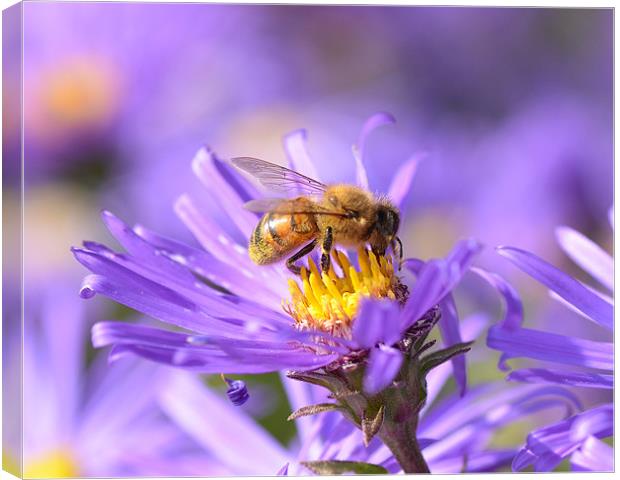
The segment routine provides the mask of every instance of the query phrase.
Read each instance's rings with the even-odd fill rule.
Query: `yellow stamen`
[[[327,272],[320,272],[313,260],[308,259],[309,269],[302,267],[300,281],[289,279],[289,288],[291,299],[283,302],[284,309],[293,317],[297,328],[324,331],[350,339],[352,323],[356,315],[360,301],[366,297],[396,299],[396,287],[401,283],[395,275],[391,257],[379,256],[362,248],[358,253],[359,269],[355,269],[343,251],[332,251],[333,262]],[[336,273],[333,264],[338,266],[341,274]]]

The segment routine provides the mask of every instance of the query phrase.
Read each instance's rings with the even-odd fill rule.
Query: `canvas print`
[[[419,6],[23,1],[3,10],[3,470],[19,478],[209,477],[614,471],[614,403],[613,8],[423,7]]]

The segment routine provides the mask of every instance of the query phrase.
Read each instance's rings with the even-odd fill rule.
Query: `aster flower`
[[[512,247],[499,247],[498,252],[526,273],[549,289],[552,297],[576,313],[609,332],[608,342],[595,341],[522,327],[523,307],[517,292],[499,276],[478,270],[480,274],[498,289],[502,295],[506,306],[504,320],[489,330],[487,345],[502,352],[499,367],[508,371],[506,360],[519,357],[532,359],[542,362],[534,368],[523,368],[511,371],[506,379],[514,381],[563,385],[608,391],[613,388],[613,299],[607,294],[585,285],[530,252]],[[532,464],[537,471],[553,470],[564,458],[569,458],[573,470],[613,471],[613,449],[601,440],[613,436],[613,403],[605,403],[558,422],[536,430],[528,435],[527,443],[513,461],[513,469],[520,470]],[[568,227],[561,227],[556,230],[558,241],[565,252],[609,292],[613,292],[613,258],[582,234]]]
[[[334,250],[332,268],[321,273],[312,257],[296,281],[283,266],[257,266],[250,261],[245,244],[257,222],[257,217],[243,208],[244,202],[259,195],[238,173],[205,148],[199,151],[191,166],[237,230],[233,233],[223,229],[209,211],[200,210],[189,196],[182,196],[175,205],[176,212],[203,246],[202,250],[165,238],[139,226],[131,228],[107,211],[102,218],[112,234],[127,251],[121,254],[93,241],[73,250],[76,259],[94,273],[85,278],[80,294],[86,299],[100,293],[185,331],[171,331],[138,324],[103,322],[93,328],[93,344],[98,347],[113,345],[112,355],[131,353],[170,365],[206,373],[258,373],[287,370],[291,378],[321,385],[330,390],[338,403],[305,407],[297,415],[313,414],[317,409],[338,409],[363,430],[366,444],[378,433],[391,447],[405,471],[423,471],[427,469],[414,438],[418,414],[426,399],[426,373],[450,359],[461,395],[466,389],[465,359],[459,355],[469,349],[469,344],[462,342],[457,311],[451,294],[481,248],[474,240],[460,241],[444,259],[404,261],[404,270],[418,276],[410,296],[391,255],[380,256],[361,248],[356,259]],[[305,131],[294,132],[284,139],[292,168],[316,179],[317,174],[305,148]],[[362,161],[368,134],[377,127],[394,121],[389,114],[376,114],[367,121],[353,150],[358,184],[367,189],[369,181]],[[397,171],[388,194],[396,206],[403,204],[418,163],[414,156]],[[434,342],[426,342],[427,335],[438,322],[446,349],[428,353]],[[395,417],[398,404],[405,408],[407,421]]]
[[[28,304],[24,326],[23,345],[14,328],[5,345],[5,371],[5,410],[3,468],[25,478],[100,477],[154,475],[172,475],[221,474],[222,470],[208,461],[213,459],[197,448],[197,444],[166,417],[158,402],[161,391],[167,389],[175,370],[133,358],[129,358],[108,366],[107,356],[97,355],[86,368],[86,327],[84,307],[68,284],[60,281],[58,286],[39,292],[38,302],[33,301]],[[17,318],[4,318],[10,322]],[[23,370],[15,367],[22,364]]]

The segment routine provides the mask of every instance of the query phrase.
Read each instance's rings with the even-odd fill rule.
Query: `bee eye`
[[[331,204],[336,207],[340,206],[339,205],[339,202],[337,197],[333,195],[330,195],[328,199]]]
[[[385,235],[393,235],[397,232],[399,224],[399,219],[397,215],[393,212],[389,210],[383,209],[379,209],[377,217],[377,226],[380,232]]]

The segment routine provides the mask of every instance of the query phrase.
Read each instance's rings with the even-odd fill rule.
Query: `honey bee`
[[[399,227],[400,217],[398,209],[386,197],[374,195],[365,189],[349,184],[339,184],[327,185],[284,167],[251,157],[241,157],[230,160],[235,167],[252,175],[263,185],[273,190],[287,193],[296,192],[298,196],[291,198],[267,198],[250,201],[243,206],[253,212],[264,213],[249,239],[249,257],[257,264],[261,265],[274,263],[288,256],[286,266],[297,275],[302,270],[295,263],[320,245],[321,251],[321,268],[326,272],[330,265],[330,252],[333,246],[357,247],[369,244],[375,254],[384,255],[389,245],[395,253],[398,243],[399,256],[402,260],[402,243],[396,235]]]

